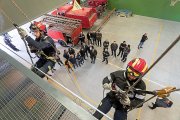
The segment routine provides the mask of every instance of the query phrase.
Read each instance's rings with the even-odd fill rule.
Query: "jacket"
[[[38,56],[43,59],[47,59],[48,58],[44,56],[52,57],[55,56],[56,52],[56,47],[54,43],[54,42],[51,37],[47,36],[41,36],[40,38],[33,40],[29,35],[26,39],[26,40],[28,44],[29,47],[30,45],[30,49],[32,47],[37,50],[34,51],[39,55]],[[39,51],[43,51],[44,55],[42,54],[38,54],[38,53]]]
[[[106,49],[109,45],[109,40],[108,42],[107,40],[103,42],[103,45]]]
[[[103,51],[103,56],[104,58],[108,58],[110,55],[108,51]]]
[[[132,81],[129,81],[127,77],[126,72],[125,70],[120,70],[118,71],[117,71],[110,73],[110,79],[107,78],[109,77],[105,77],[103,80],[103,84],[107,83],[111,83],[110,82],[114,85],[115,85],[122,90],[125,91],[128,89],[129,85],[133,85],[134,82],[136,82],[136,80]],[[138,92],[134,91],[135,92],[130,92],[129,91],[128,96],[131,102],[130,105],[130,107],[135,107],[141,103],[144,102],[145,98],[145,94],[143,93]],[[109,91],[111,92],[107,93],[107,98],[108,96],[111,100],[111,102],[113,102],[117,108],[118,109],[122,108],[124,106],[119,102],[119,98],[118,100],[115,94],[117,94],[113,91]],[[146,90],[146,86],[144,82],[144,81],[141,80],[141,81],[137,83],[135,87],[134,87],[135,89]]]
[[[101,41],[102,35],[102,33],[98,32],[96,34],[96,39],[99,41]]]
[[[129,47],[125,47],[124,50],[124,55],[126,55],[127,56],[130,52],[130,48]]]
[[[119,49],[124,50],[124,49],[126,46],[126,44],[122,43],[121,43],[119,47]]]
[[[143,35],[141,41],[139,42],[144,42],[149,38],[145,35]]]
[[[112,43],[111,46],[111,50],[115,50],[113,51],[117,50],[118,46],[117,43]]]
[[[96,49],[92,49],[90,52],[90,57],[95,57],[97,54],[97,50]]]

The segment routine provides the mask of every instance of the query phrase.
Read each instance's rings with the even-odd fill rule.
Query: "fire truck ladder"
[[[81,24],[81,21],[79,20],[74,19],[61,16],[57,16],[46,14],[45,15],[45,19],[44,17],[43,22],[50,23],[65,24],[72,27],[76,27],[75,28]]]

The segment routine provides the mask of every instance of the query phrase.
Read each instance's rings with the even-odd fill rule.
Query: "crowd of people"
[[[76,50],[72,47],[67,48],[69,49],[64,49],[63,57],[65,58],[65,62],[63,63],[60,57],[60,53],[57,49],[52,38],[48,37],[46,33],[42,30],[36,27],[32,29],[36,38],[34,41],[23,29],[18,29],[19,34],[23,40],[27,42],[29,47],[34,53],[38,54],[39,60],[35,64],[31,70],[38,75],[43,78],[48,71],[53,68],[56,62],[60,65],[65,65],[69,73],[78,67],[80,67],[84,64],[89,56],[92,64],[95,64],[96,58],[98,52],[95,48],[95,46],[101,47],[102,39],[102,34],[100,31],[94,32],[96,31],[91,31],[87,33],[87,42],[84,34],[82,33],[78,36],[81,43],[80,49]],[[111,90],[107,94],[102,100],[97,109],[98,109],[104,113],[108,113],[112,106],[115,108],[114,119],[117,120],[126,120],[127,118],[128,110],[137,108],[142,106],[145,99],[145,95],[147,94],[142,91],[146,91],[146,86],[145,81],[141,80],[141,76],[145,74],[148,69],[147,63],[144,59],[140,58],[136,58],[132,60],[127,64],[126,70],[120,70],[110,73],[110,75],[104,78],[102,84],[104,89]],[[110,55],[109,50],[109,46],[111,51],[111,56],[115,57],[120,56],[123,63],[127,60],[127,57],[131,50],[129,44],[124,41],[118,45],[115,41],[111,43],[106,39],[103,43],[103,53],[102,51],[103,58],[102,62],[106,61],[106,64],[108,64],[108,58]],[[155,103],[151,104],[153,105],[148,108],[154,109],[157,107],[171,108],[173,102],[166,98],[160,99],[158,98]],[[139,50],[148,38],[146,32],[142,37],[138,46]],[[98,111],[94,111],[96,112],[92,115],[98,119],[100,119],[104,116]],[[133,89],[133,91],[129,91],[127,95],[126,91],[128,90],[129,86],[133,86],[136,81],[140,80]],[[119,48],[118,55],[115,54]],[[54,58],[55,54],[59,57]],[[38,52],[41,50],[43,52]]]
[[[63,56],[65,59],[65,61],[63,63],[59,55],[61,54],[59,52],[58,58],[56,58],[57,63],[61,66],[61,65],[65,65],[69,73],[78,67],[81,67],[84,63],[85,60],[89,57],[90,57],[92,65],[93,64],[95,64],[98,52],[95,48],[95,46],[100,47],[104,46],[103,47],[102,51],[103,50],[102,54],[103,58],[102,57],[102,62],[106,62],[107,65],[108,63],[108,59],[110,55],[109,48],[110,47],[111,52],[111,56],[117,57],[115,56],[120,56],[122,62],[126,62],[128,54],[130,53],[131,49],[129,43],[127,46],[126,41],[123,41],[118,47],[118,45],[115,40],[114,42],[110,44],[108,40],[105,40],[102,44],[102,33],[99,31],[88,31],[86,37],[83,32],[80,33],[79,38],[80,47],[79,50],[75,50],[73,47],[69,47],[69,48],[64,50]],[[146,34],[144,34],[142,39],[144,40],[143,43],[147,38],[143,37],[148,35]],[[142,47],[143,44],[141,39],[140,45],[138,46],[139,49],[139,46]],[[117,55],[117,51],[119,49],[118,53]]]

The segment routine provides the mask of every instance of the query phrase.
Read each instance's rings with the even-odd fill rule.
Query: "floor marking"
[[[163,24],[160,25],[160,30],[159,30],[155,45],[152,58],[151,60],[151,64],[149,65],[152,65],[154,63],[156,55],[157,55],[157,50],[160,40],[161,35],[163,28]],[[140,120],[141,114],[143,107],[142,107],[138,110],[138,114],[136,119],[139,120]],[[146,87],[149,86],[150,78],[150,74],[151,74],[149,71],[147,79],[145,82],[146,83]]]

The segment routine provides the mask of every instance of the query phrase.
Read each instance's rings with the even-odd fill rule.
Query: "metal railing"
[[[28,89],[26,92],[23,90],[26,94],[22,94],[22,95],[17,97],[18,94],[14,92],[18,91],[16,90],[12,90],[14,91],[13,94],[11,92],[11,98],[14,98],[14,94],[16,94],[16,99],[17,100],[21,101],[21,102],[14,101],[14,103],[20,107],[18,107],[19,109],[22,105],[22,102],[26,108],[32,108],[36,109],[36,107],[33,107],[33,104],[38,103],[40,104],[37,106],[41,106],[45,103],[39,103],[39,98],[42,93],[38,91],[40,91],[36,85],[35,87],[33,83],[28,80],[24,83],[22,83],[19,87],[18,85],[18,90],[19,90],[24,88],[23,85],[25,84],[29,86],[30,87],[29,89],[35,92],[29,92],[28,94]],[[62,92],[65,94],[74,102],[85,110],[92,115],[97,109],[101,114],[103,114],[106,119],[108,119],[112,120],[113,119],[100,111],[95,107],[85,100],[74,93],[63,85],[58,82],[46,74],[46,76],[47,76],[51,79],[48,84],[50,83],[52,86],[56,86],[56,90],[59,91],[61,90],[61,94]],[[50,116],[47,115],[43,117],[51,118],[49,117],[55,118],[53,116],[57,116],[61,114],[56,112],[60,111],[59,112],[63,110],[58,110],[58,108],[57,107],[58,105],[60,109],[62,105],[58,104],[57,103],[57,106],[49,107],[52,105],[48,105],[48,109],[56,110],[57,111],[53,113],[53,115],[52,117],[52,112]],[[79,114],[76,113],[76,109],[74,112],[70,107],[69,112],[66,112],[67,115],[74,116],[75,114],[79,116],[76,118],[82,117],[83,119],[84,115],[83,114],[78,112]],[[1,112],[0,118],[6,116],[10,112],[5,112],[6,110],[5,108],[3,112]],[[25,113],[27,114],[25,107],[24,108],[20,108],[22,109],[21,111],[24,115]],[[33,113],[45,115],[47,113],[40,113],[36,112],[39,110],[34,110]],[[38,82],[41,81],[41,82],[40,86],[44,80],[43,80],[37,76],[39,80],[40,79]],[[53,98],[48,97],[49,102],[53,101]],[[16,106],[10,105],[8,107],[6,106],[6,108],[12,107],[12,109]],[[22,59],[24,59],[23,58],[11,50],[11,51]],[[62,103],[65,107],[67,106],[63,104],[68,104],[61,101],[58,102]],[[3,102],[0,106],[6,105],[7,103]],[[63,117],[68,119],[71,120],[70,117],[66,116]],[[28,74],[34,74],[29,70],[28,70]],[[4,83],[0,83],[2,86],[0,89],[1,90],[2,90],[1,88],[3,87]],[[30,62],[26,61],[28,64],[32,64]],[[7,75],[7,73],[2,76],[7,76],[9,73]],[[23,76],[19,74],[18,75],[14,75],[17,76]],[[33,96],[29,98],[27,98],[27,97],[28,96]],[[39,115],[35,115],[36,119],[38,116]],[[5,71],[4,71],[0,73],[5,73]],[[57,87],[57,86],[60,88],[59,90]],[[4,91],[6,91],[9,89],[7,88],[5,89],[8,89]],[[27,101],[23,103],[22,101],[23,101]],[[95,119],[93,116],[91,116],[91,117]],[[73,117],[73,120],[74,120],[75,117]],[[10,86],[9,91],[11,88]],[[57,97],[53,97],[56,98],[57,100]],[[5,62],[4,62],[4,63],[8,64]],[[22,79],[24,77],[20,78]],[[46,108],[45,106],[44,110]],[[33,90],[38,90],[36,91]],[[16,114],[19,115],[21,114]],[[2,52],[1,50],[0,52]],[[9,58],[8,60],[10,60]],[[32,83],[33,85],[31,85]],[[24,99],[26,98],[26,100]],[[7,100],[6,98],[5,100]],[[1,108],[0,110],[2,110]],[[14,110],[16,110],[15,108]],[[43,100],[43,97],[42,98]],[[17,104],[18,103],[20,104]],[[30,112],[29,113],[30,115]]]

